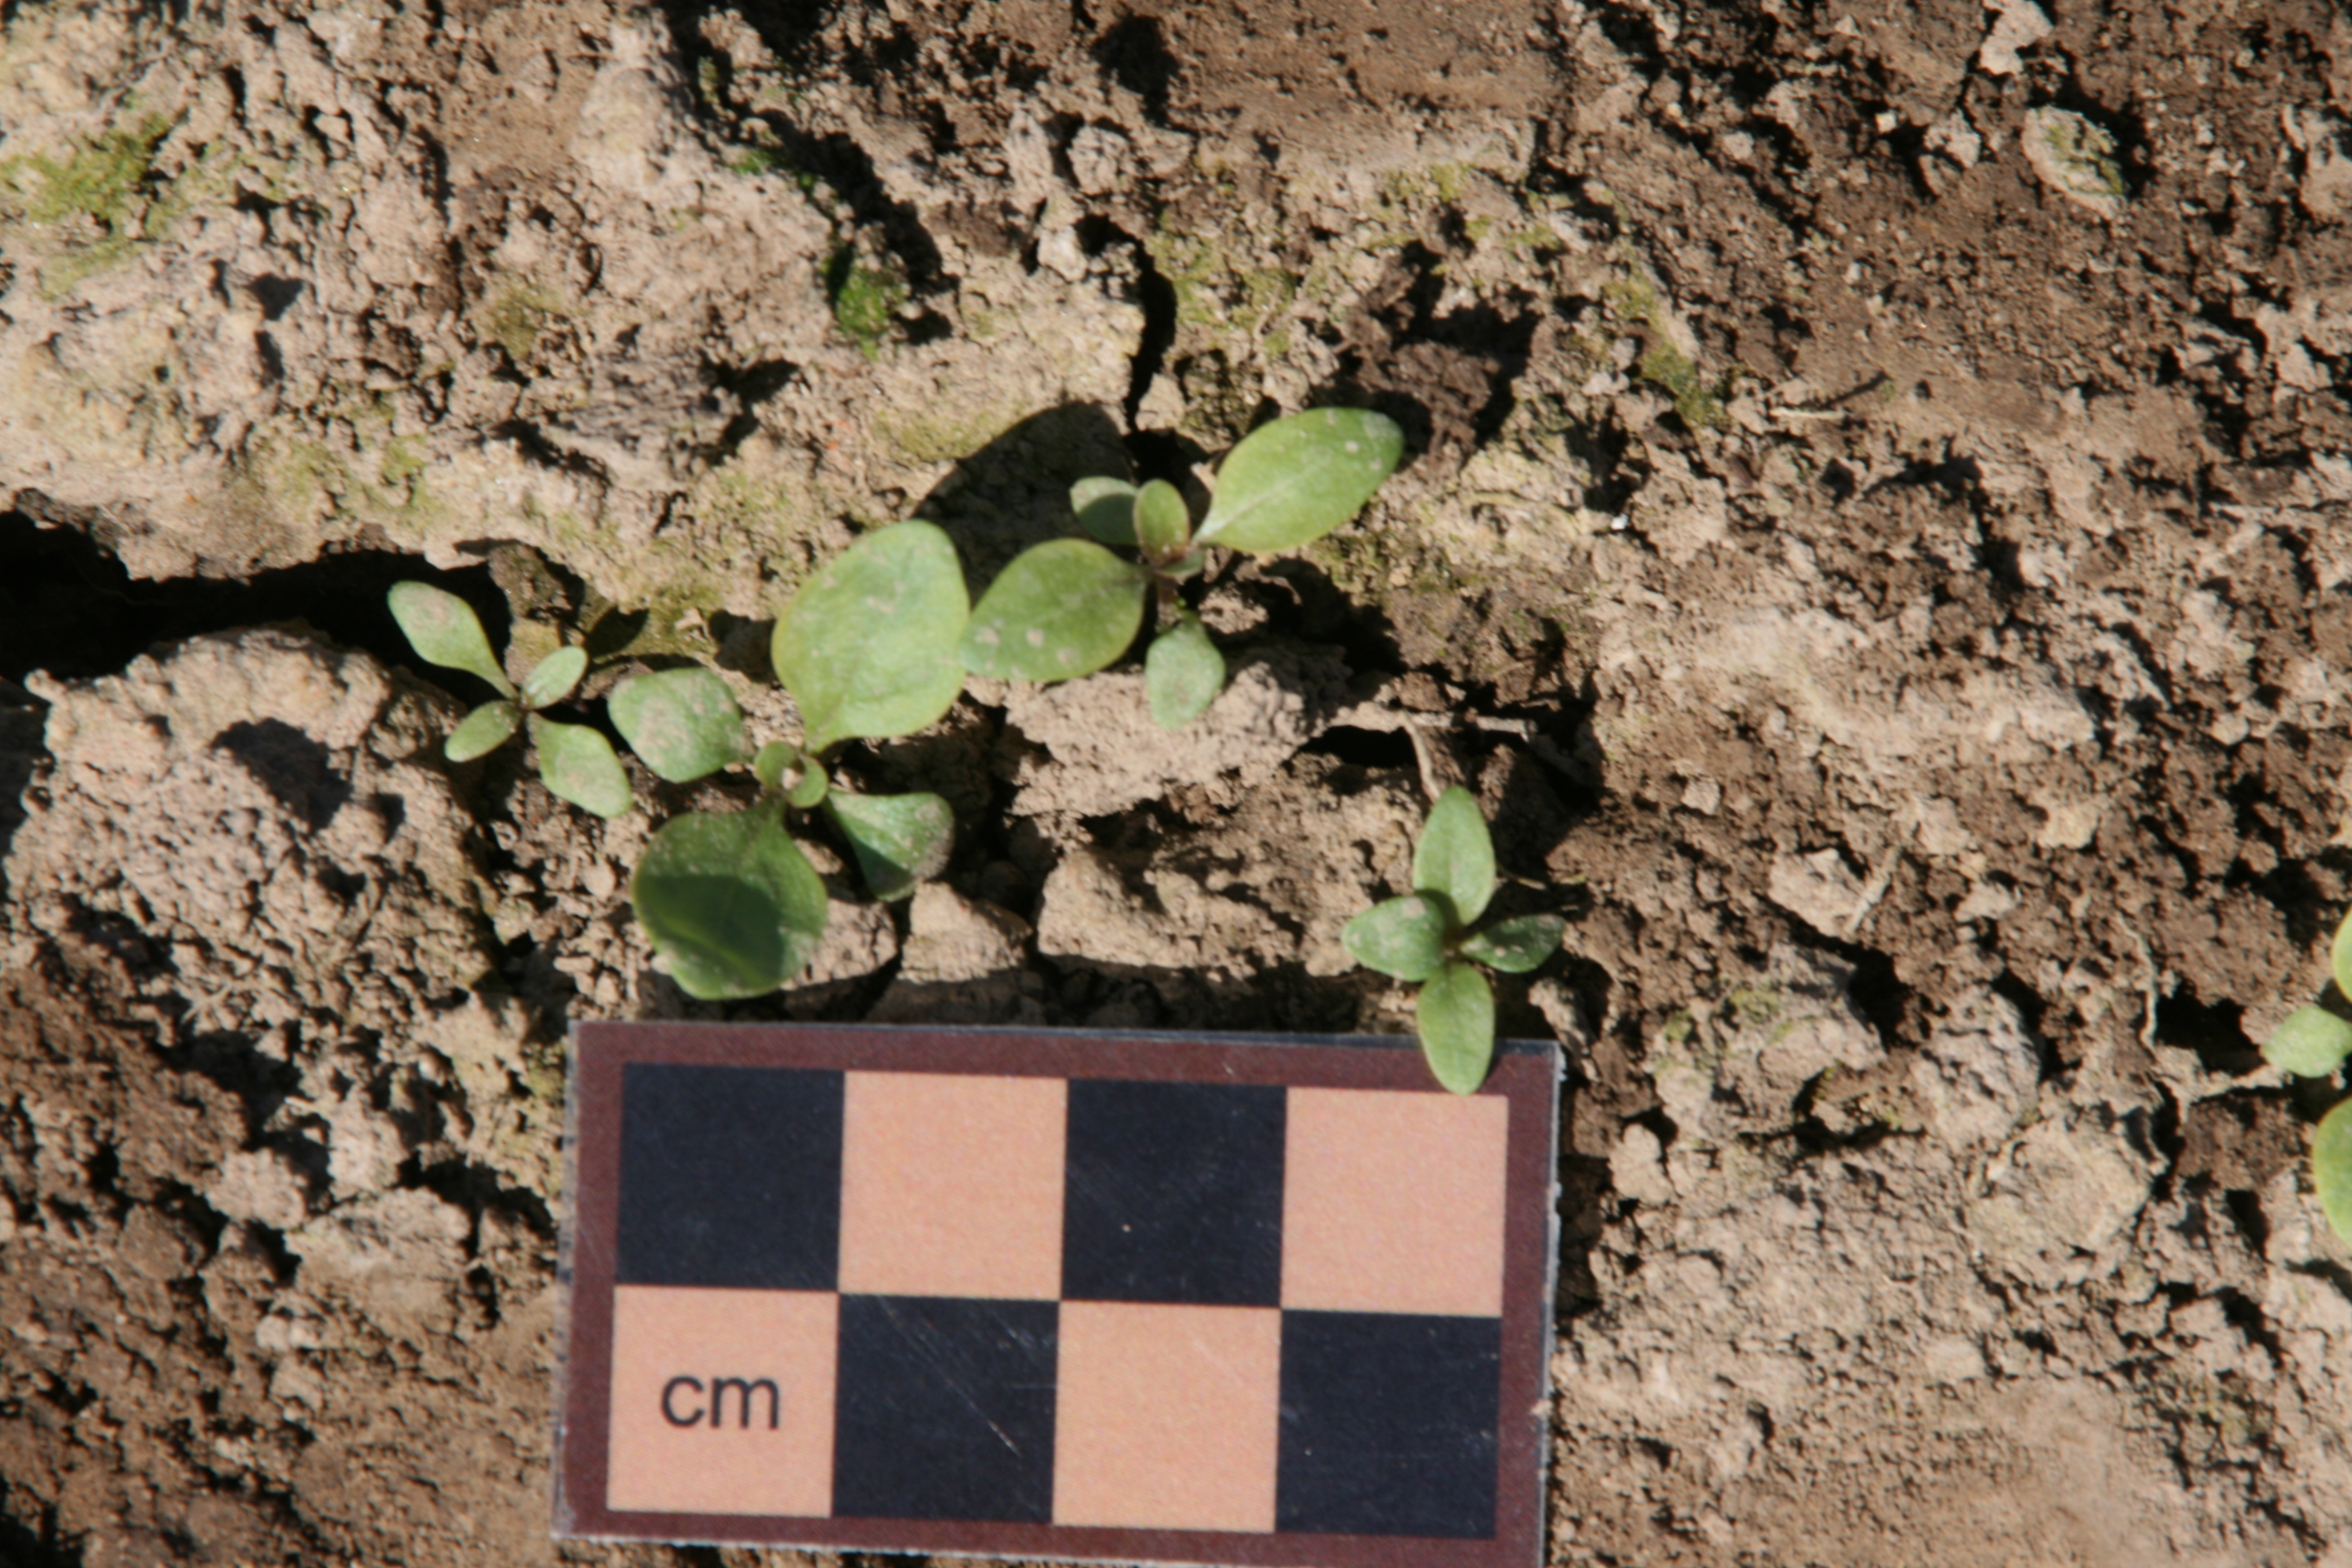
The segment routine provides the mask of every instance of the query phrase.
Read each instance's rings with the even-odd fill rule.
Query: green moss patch
[[[909,296],[906,283],[891,269],[861,262],[846,248],[837,256],[832,268],[832,304],[836,327],[871,360],[878,355],[880,344],[895,329],[898,310]]]

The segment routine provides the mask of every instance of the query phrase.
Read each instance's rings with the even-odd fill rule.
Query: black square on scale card
[[[1500,1320],[1486,1318],[1292,1310],[1283,1313],[1277,1527],[1286,1531],[1481,1538],[1494,1534],[1500,1382]]]
[[[1048,1522],[1052,1521],[1058,1302],[1028,1300],[846,1295],[840,1301],[833,1511],[842,1517]]]
[[[839,1071],[639,1063],[628,1063],[624,1075],[616,1278],[621,1284],[808,1290],[834,1289],[837,1270],[844,1079]]]
[[[1286,1092],[1281,1087],[1078,1079],[1069,1088],[1063,1278],[1064,1299],[1246,1306],[1276,1306],[1280,1300]]]

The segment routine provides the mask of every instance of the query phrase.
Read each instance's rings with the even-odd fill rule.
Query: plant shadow
[[[1076,479],[1098,475],[1132,479],[1133,466],[1113,413],[1094,404],[1066,404],[1028,416],[964,458],[918,503],[913,514],[940,525],[954,542],[975,595],[1013,556],[1033,544],[1078,532],[1067,495]]]

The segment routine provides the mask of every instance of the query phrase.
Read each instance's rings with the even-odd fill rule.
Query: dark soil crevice
[[[161,645],[236,627],[303,621],[343,645],[363,648],[389,665],[420,666],[385,604],[384,595],[394,582],[419,579],[457,595],[474,607],[495,646],[503,645],[507,605],[484,570],[442,571],[413,556],[380,550],[348,551],[306,564],[260,572],[245,581],[211,578],[134,580],[78,519],[41,521],[19,500],[19,510],[0,513],[0,552],[13,566],[0,584],[0,678],[19,681],[35,668],[62,679],[86,679],[117,672],[133,658]]]

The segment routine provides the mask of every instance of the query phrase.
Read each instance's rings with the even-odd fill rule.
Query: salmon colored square
[[[1287,1091],[1282,1304],[1291,1309],[1496,1317],[1502,1313],[1508,1101],[1501,1096],[1294,1088]]]
[[[845,1086],[838,1284],[845,1293],[1045,1300],[1058,1298],[1061,1274],[1067,1083],[1060,1079],[850,1072]]]
[[[838,1299],[834,1293],[620,1286],[614,1289],[606,1506],[610,1510],[823,1517],[831,1511]]]
[[[1281,1384],[1281,1313],[1275,1309],[1067,1301],[1060,1308],[1054,1493],[1055,1524],[1265,1532],[1275,1529]]]

